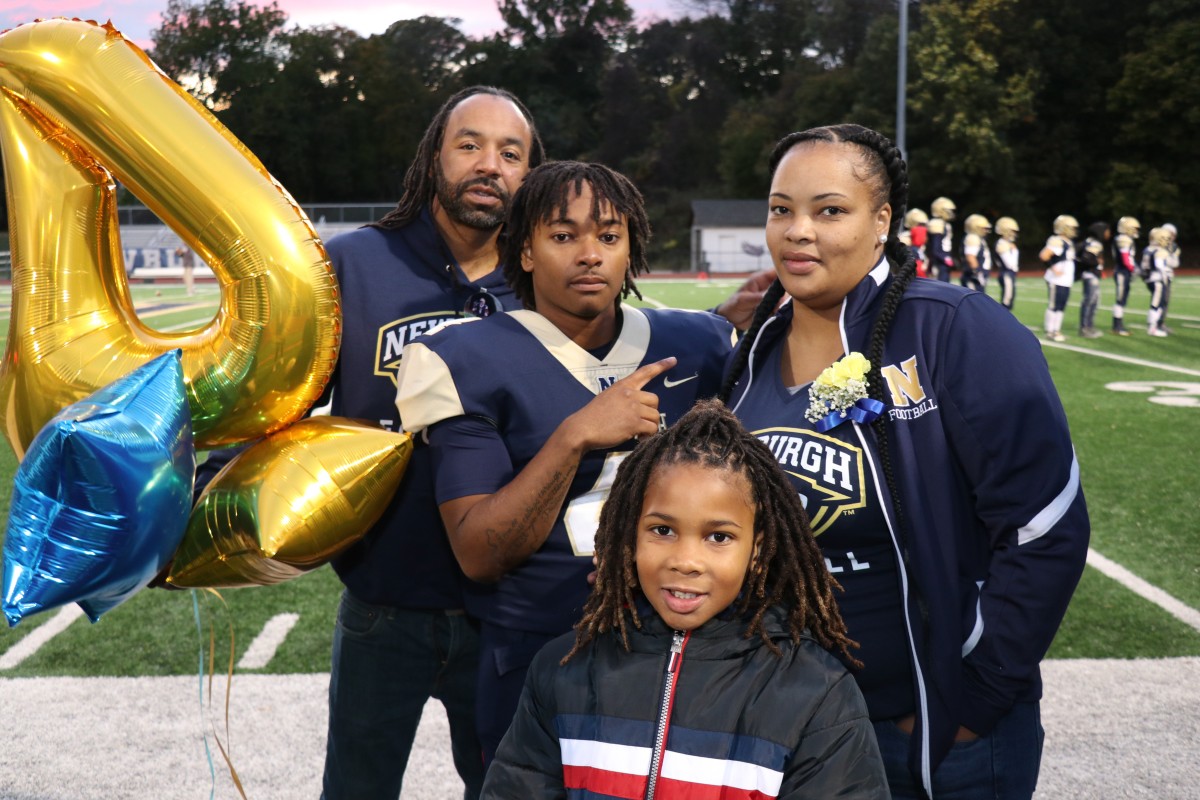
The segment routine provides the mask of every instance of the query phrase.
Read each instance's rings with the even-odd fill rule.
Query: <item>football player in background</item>
[[[929,216],[920,209],[911,209],[905,214],[904,221],[906,230],[901,233],[900,238],[912,250],[916,263],[916,271],[917,277],[929,277],[928,260],[926,249],[928,238],[928,230]]]
[[[932,277],[945,282],[949,282],[951,273],[955,266],[953,254],[953,229],[951,223],[955,218],[956,206],[949,198],[939,197],[932,202],[930,209],[931,218],[928,223],[928,239],[927,250]]]
[[[1161,227],[1167,236],[1167,243],[1165,247],[1168,255],[1166,276],[1164,282],[1164,296],[1162,317],[1159,322],[1159,328],[1170,335],[1172,331],[1166,324],[1166,318],[1169,306],[1175,270],[1179,268],[1180,262],[1180,249],[1177,242],[1177,227],[1171,223],[1166,223]]]
[[[1142,253],[1140,273],[1151,294],[1149,310],[1147,314],[1147,334],[1156,337],[1165,337],[1170,335],[1160,326],[1165,313],[1169,280],[1173,275],[1168,248],[1170,240],[1170,233],[1159,226],[1150,230],[1148,237],[1149,243]]]
[[[1103,334],[1094,327],[1095,314],[1100,300],[1100,288],[1104,264],[1104,253],[1111,238],[1111,230],[1106,222],[1095,222],[1088,228],[1088,236],[1078,251],[1076,267],[1081,281],[1083,294],[1080,310],[1080,335],[1084,338],[1099,338]]]
[[[1019,266],[1019,250],[1016,244],[1020,229],[1015,219],[1006,216],[998,219],[995,225],[995,231],[998,237],[995,246],[995,250],[998,263],[998,281],[1000,288],[1000,302],[1011,311],[1015,300],[1015,292]]]
[[[1044,330],[1047,339],[1057,342],[1066,341],[1061,331],[1063,318],[1075,276],[1075,241],[1079,226],[1077,220],[1069,215],[1059,215],[1053,222],[1053,233],[1039,254],[1039,259],[1048,265],[1044,278],[1048,286],[1048,307],[1044,317]]]
[[[1112,241],[1111,248],[1115,294],[1112,310],[1112,332],[1123,337],[1131,335],[1124,324],[1124,315],[1130,287],[1130,279],[1138,269],[1138,261],[1136,249],[1136,241],[1140,232],[1140,223],[1135,217],[1123,216],[1117,222],[1117,234]]]
[[[991,252],[986,238],[992,229],[990,222],[981,214],[970,214],[964,222],[963,262],[960,279],[961,286],[979,291],[985,291],[987,279],[991,269]]]

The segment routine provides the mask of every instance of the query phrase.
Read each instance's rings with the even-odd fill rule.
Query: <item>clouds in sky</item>
[[[470,36],[479,38],[502,27],[496,0],[362,0],[340,4],[326,0],[278,0],[279,5],[288,15],[290,23],[303,27],[337,24],[357,31],[363,35],[383,32],[393,21],[425,15],[461,18],[460,29]],[[40,18],[75,17],[103,22],[109,19],[124,36],[144,48],[150,48],[150,31],[159,26],[161,12],[166,8],[167,0],[0,0],[0,27],[8,28]],[[679,16],[683,10],[682,0],[628,0],[639,21]],[[255,4],[265,5],[268,0],[261,0]]]

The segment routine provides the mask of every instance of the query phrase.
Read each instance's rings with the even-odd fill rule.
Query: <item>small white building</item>
[[[747,273],[771,267],[771,260],[766,248],[765,231],[767,204],[764,199],[750,200],[692,200],[691,247],[691,268],[693,272],[721,273],[726,272]]]

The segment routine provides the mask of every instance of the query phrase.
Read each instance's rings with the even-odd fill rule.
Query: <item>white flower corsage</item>
[[[810,405],[804,417],[814,424],[818,432],[828,431],[848,419],[861,423],[873,422],[882,412],[885,405],[879,401],[868,397],[869,382],[867,376],[871,366],[869,360],[858,352],[851,352],[824,370],[812,384],[809,390]]]

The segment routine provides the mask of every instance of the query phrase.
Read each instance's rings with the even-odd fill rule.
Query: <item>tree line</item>
[[[280,7],[237,0],[170,0],[152,37],[151,57],[217,115],[301,202],[394,201],[422,130],[443,100],[462,86],[483,82],[512,90],[530,106],[551,157],[599,160],[628,174],[645,193],[656,233],[652,257],[656,268],[686,265],[691,199],[766,197],[766,156],[776,139],[790,131],[832,122],[855,121],[895,137],[898,7],[895,0],[682,0],[685,16],[636,28],[626,0],[497,0],[504,27],[494,35],[474,39],[461,32],[459,19],[428,17],[395,21],[383,34],[364,36],[342,27],[294,27]],[[1200,228],[1200,164],[1193,135],[1200,130],[1200,5],[1191,0],[918,0],[909,6],[907,148],[913,206],[926,208],[937,195],[952,197],[961,212],[1018,218],[1027,247],[1040,244],[1056,214],[1073,214],[1083,223],[1136,215],[1145,228],[1172,220],[1187,240]]]

